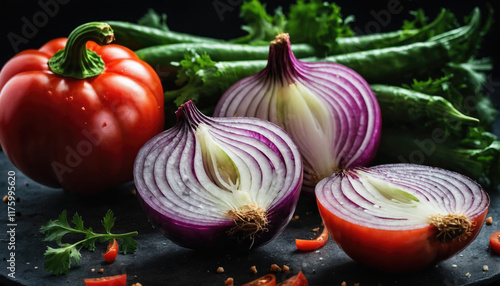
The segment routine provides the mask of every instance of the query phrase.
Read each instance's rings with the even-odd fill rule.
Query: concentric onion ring
[[[195,107],[192,101],[188,101],[177,110],[177,125],[155,137],[142,147],[136,159],[134,177],[138,195],[148,218],[163,234],[176,243],[182,246],[195,249],[205,249],[224,248],[247,249],[269,241],[281,233],[290,220],[298,199],[302,182],[302,164],[298,150],[289,136],[279,127],[269,122],[254,118],[211,118],[204,115]]]
[[[397,272],[418,270],[448,258],[462,250],[474,240],[483,225],[489,206],[489,197],[479,184],[460,174],[439,168],[412,164],[387,164],[368,168],[360,167],[338,173],[317,183],[315,192],[320,213],[329,232],[340,247],[353,259],[378,269]]]

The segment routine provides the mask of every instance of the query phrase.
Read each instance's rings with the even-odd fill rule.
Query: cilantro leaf
[[[137,248],[137,242],[132,237],[138,234],[137,232],[132,232],[121,234],[112,234],[111,230],[116,220],[111,210],[108,211],[101,222],[106,231],[106,234],[95,234],[92,228],[85,228],[83,220],[81,216],[75,213],[71,222],[76,226],[74,228],[69,225],[67,218],[67,213],[65,209],[59,216],[57,220],[51,220],[40,227],[40,232],[45,235],[44,241],[54,241],[60,248],[53,248],[48,246],[44,254],[44,268],[56,275],[66,274],[71,267],[72,260],[77,264],[79,264],[81,257],[80,249],[85,248],[91,251],[95,251],[95,242],[98,240],[102,242],[108,241],[114,239],[119,239],[123,241],[122,248],[124,254],[136,252]],[[62,243],[62,238],[67,234],[84,234],[84,238],[72,244],[68,243]],[[77,247],[81,244],[80,248]]]
[[[74,252],[75,251],[71,249],[76,249],[75,245],[65,244],[60,248],[54,248],[48,247],[44,254],[45,261],[44,264],[44,268],[52,271],[54,275],[66,274],[71,266],[71,258],[73,252],[73,257],[75,256]]]
[[[108,210],[102,221],[102,225],[103,225],[107,233],[110,234],[110,231],[111,229],[114,225],[116,219],[114,216],[113,212],[110,210]]]
[[[67,220],[67,214],[65,209],[60,215],[56,221],[51,220],[45,224],[40,227],[40,232],[45,235],[44,241],[55,241],[58,245],[62,246],[62,237],[67,234],[73,232],[73,230],[70,226]]]
[[[138,244],[136,240],[130,237],[125,237],[121,245],[121,249],[124,254],[133,253],[137,250],[137,246]]]

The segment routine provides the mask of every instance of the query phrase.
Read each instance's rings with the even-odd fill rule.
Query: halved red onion
[[[214,111],[214,116],[247,116],[261,118],[276,123],[291,135],[302,154],[304,166],[304,192],[313,193],[317,182],[341,169],[368,165],[374,157],[380,140],[381,118],[379,105],[373,92],[365,80],[353,70],[337,63],[305,62],[297,60],[292,52],[288,34],[280,34],[271,43],[267,67],[260,72],[237,82],[223,94]]]
[[[177,121],[176,125],[153,138],[142,147],[136,159],[134,171],[134,180],[141,203],[150,222],[172,241],[184,247],[195,249],[247,249],[266,243],[281,233],[290,220],[296,207],[302,182],[302,165],[300,153],[290,137],[279,127],[269,122],[255,118],[211,118],[204,115],[196,108],[192,101],[188,101],[176,111]]]
[[[393,272],[399,272],[419,270],[451,257],[462,250],[473,241],[481,229],[487,214],[489,203],[489,197],[479,184],[461,174],[438,168],[412,164],[390,164],[366,168],[359,167],[337,173],[317,184],[315,192],[320,213],[327,228],[338,245],[353,259],[375,268]]]

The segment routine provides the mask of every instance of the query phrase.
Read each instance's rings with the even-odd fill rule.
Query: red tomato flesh
[[[301,270],[297,275],[295,275],[284,281],[276,285],[279,286],[307,286],[309,285],[307,280]]]
[[[275,286],[276,284],[276,278],[274,274],[268,274],[259,278],[247,283],[246,283],[241,286]]]
[[[333,214],[324,207],[321,202],[317,201],[320,214],[333,239],[342,250],[354,260],[373,268],[389,272],[407,272],[421,270],[453,256],[470,244],[477,236],[481,228],[477,227],[473,228],[471,235],[466,239],[460,240],[456,239],[448,243],[440,242],[437,238],[437,228],[431,225],[419,228],[404,230],[388,230],[372,228],[355,224],[342,219]],[[471,219],[473,225],[479,226],[484,223],[488,209]]]
[[[84,283],[88,286],[126,286],[127,279],[127,275],[125,274],[121,274],[119,275],[111,276],[95,278],[90,278],[84,279]]]
[[[500,230],[495,232],[490,236],[490,242],[489,244],[491,249],[495,254],[500,255]]]
[[[109,263],[113,262],[117,256],[119,248],[118,244],[115,238],[108,244],[107,250],[103,255],[104,259]]]
[[[312,240],[296,239],[296,246],[298,250],[305,251],[309,251],[317,249],[325,245],[328,240],[329,235],[326,227],[325,226],[322,232],[316,239]]]

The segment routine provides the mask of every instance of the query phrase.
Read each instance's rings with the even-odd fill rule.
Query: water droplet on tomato
[[[72,102],[73,100],[73,96],[69,96],[67,97],[66,98],[67,103],[68,102]]]
[[[81,110],[84,111],[85,111],[85,107],[81,107]]]

